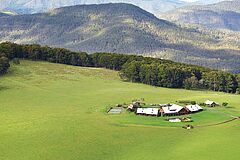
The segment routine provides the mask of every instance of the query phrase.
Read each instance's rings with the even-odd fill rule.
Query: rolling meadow
[[[192,116],[194,121],[192,125],[203,125],[212,124],[224,121],[240,115],[240,95],[206,91],[198,91],[179,89],[171,89],[156,87],[135,83],[123,82],[119,77],[118,72],[105,69],[78,67],[45,62],[25,61],[21,61],[20,65],[11,64],[10,72],[0,78],[0,158],[7,160],[77,160],[81,159],[98,160],[102,159],[109,160],[142,160],[146,159],[157,160],[176,159],[207,160],[218,159],[216,160],[239,159],[240,136],[239,132],[240,128],[240,121],[236,120],[228,123],[214,126],[198,128],[191,130],[182,129],[183,123],[177,124],[171,124],[158,117],[142,117],[126,112],[119,115],[109,115],[105,113],[107,107],[121,103],[128,103],[137,98],[144,98],[147,103],[165,103],[174,102],[178,100],[194,100],[201,102],[210,99],[220,103],[228,102],[230,107],[210,109]]]

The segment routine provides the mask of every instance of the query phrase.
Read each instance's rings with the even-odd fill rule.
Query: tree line
[[[171,88],[204,89],[232,93],[239,93],[240,83],[240,76],[225,72],[203,67],[175,62],[168,60],[132,55],[109,53],[100,53],[88,54],[84,52],[73,52],[69,50],[61,48],[51,48],[47,46],[41,46],[36,44],[28,45],[21,45],[9,42],[0,43],[0,74],[5,74],[10,66],[8,61],[18,58],[23,59],[47,61],[54,63],[58,63],[77,66],[106,68],[119,71],[120,76],[123,80],[128,81],[142,83],[155,86]]]

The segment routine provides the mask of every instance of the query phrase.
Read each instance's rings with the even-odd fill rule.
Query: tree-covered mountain
[[[160,17],[170,21],[178,22],[183,23],[188,23],[202,25],[211,28],[225,29],[229,29],[235,31],[240,31],[240,0],[236,0],[234,1],[224,1],[219,3],[208,5],[199,5],[183,7],[170,12],[165,13],[162,15]]]
[[[171,10],[184,5],[188,3],[178,0],[0,0],[0,9],[6,9],[14,11],[21,14],[22,13],[27,14],[34,13],[45,12],[51,9],[63,7],[68,6],[80,5],[87,4],[93,4],[114,3],[128,3],[136,5],[148,11],[157,15],[158,14],[166,11]]]
[[[138,54],[155,57],[169,59],[180,62],[184,62],[194,64],[216,68],[234,72],[240,72],[240,52],[238,34],[234,35],[236,39],[229,33],[223,33],[207,32],[194,28],[182,28],[170,22],[156,18],[154,15],[147,12],[136,6],[128,4],[103,4],[99,5],[84,5],[60,8],[46,13],[27,15],[21,15],[5,17],[0,17],[0,41],[10,41],[20,43],[36,43],[44,45],[49,45],[55,47],[62,47],[77,51],[85,51],[89,53],[98,52],[106,52],[132,54]]]

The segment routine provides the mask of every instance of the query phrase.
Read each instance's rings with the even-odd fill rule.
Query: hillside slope
[[[216,126],[201,128],[196,128],[190,131],[182,129],[185,123],[168,123],[165,118],[145,116],[136,116],[128,112],[118,115],[113,116],[105,114],[106,108],[112,105],[120,104],[125,102],[130,103],[133,99],[140,98],[144,98],[147,103],[167,103],[174,102],[178,100],[193,100],[199,102],[204,102],[207,98],[220,103],[228,102],[230,107],[221,107],[213,108],[198,114],[191,115],[192,125],[203,125],[216,123],[231,119],[230,115],[240,116],[240,96],[229,94],[204,91],[193,91],[178,89],[169,89],[149,86],[141,84],[129,83],[120,81],[117,72],[104,69],[78,67],[44,62],[28,61],[21,61],[21,65],[12,65],[12,72],[1,78],[0,107],[0,137],[1,159],[8,160],[114,160],[158,160],[163,156],[162,153],[169,153],[164,155],[164,159],[205,160],[209,160],[209,158],[216,160],[236,160],[240,159],[238,148],[240,147],[240,121],[236,121]],[[211,148],[210,152],[206,151],[207,147]]]
[[[174,11],[168,12],[160,16],[160,17],[170,21],[178,22],[183,23],[188,23],[202,25],[210,28],[227,29],[235,31],[240,31],[240,0],[235,0],[237,1],[226,1],[215,4],[199,6],[190,6],[177,9]]]
[[[0,17],[0,41],[11,41],[19,43],[37,43],[50,46],[67,48],[76,51],[85,51],[90,53],[97,52],[107,52],[133,54],[138,54],[169,59],[176,61],[189,63],[237,72],[239,72],[240,64],[239,40],[234,40],[233,42],[220,39],[210,34],[204,34],[200,31],[193,29],[180,28],[174,24],[167,21],[158,19],[153,15],[133,5],[125,4],[103,4],[99,5],[85,5],[56,9],[47,13],[28,15],[23,15],[4,17]]]

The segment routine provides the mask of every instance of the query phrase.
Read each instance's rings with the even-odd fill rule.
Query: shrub
[[[191,101],[192,106],[193,105],[196,105],[196,101]]]
[[[240,94],[240,88],[237,88],[236,90],[236,94]]]
[[[222,105],[223,106],[225,107],[229,105],[228,104],[227,102],[223,102]]]
[[[182,100],[182,101],[178,101],[178,103],[182,103],[182,104],[192,104],[192,105],[195,105],[196,104],[196,101],[190,101],[190,100]],[[176,102],[177,102],[177,101]]]
[[[12,60],[13,64],[19,65],[20,64],[20,60],[17,58],[15,58]]]

